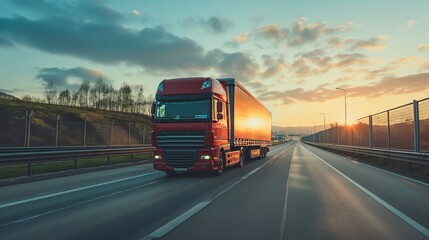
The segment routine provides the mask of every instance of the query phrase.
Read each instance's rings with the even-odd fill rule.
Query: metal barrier
[[[82,159],[104,157],[108,157],[108,165],[110,161],[109,157],[116,156],[130,155],[132,160],[134,155],[138,155],[148,153],[150,154],[150,159],[152,159],[154,147],[118,147],[116,148],[93,149],[73,150],[40,151],[27,152],[1,153],[0,156],[0,165],[3,166],[17,165],[24,164],[28,164],[28,176],[32,175],[31,174],[31,164],[36,163],[42,163],[59,161],[74,160],[75,165],[75,169],[77,169],[77,160]]]
[[[307,144],[327,149],[331,149],[340,151],[344,152],[348,152],[356,154],[360,154],[365,155],[394,160],[401,161],[409,163],[414,163],[418,164],[429,165],[429,153],[414,152],[393,150],[381,149],[370,148],[362,147],[357,147],[342,145],[331,144],[321,143],[307,142],[303,141]]]
[[[104,149],[123,148],[125,147],[122,145],[101,145],[99,146],[69,146],[47,147],[0,147],[0,154],[5,153],[10,153],[29,152],[37,152],[48,151],[79,150]],[[146,147],[150,147],[152,145],[148,144],[139,144],[137,145],[130,145],[124,146],[128,148]]]
[[[399,152],[408,154],[413,153],[429,153],[429,98],[418,101],[414,101],[411,103],[358,119],[352,125],[344,126],[338,126],[303,137],[302,140],[309,143],[313,143],[324,144],[328,147],[350,151],[358,151],[367,153],[372,152],[377,152],[376,155],[383,155],[388,150],[388,155]],[[427,161],[428,158],[424,157],[417,161],[423,163],[419,160]],[[427,156],[427,154],[422,155]]]

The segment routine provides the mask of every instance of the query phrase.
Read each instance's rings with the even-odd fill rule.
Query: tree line
[[[58,92],[52,80],[45,85],[45,98],[39,98],[27,95],[23,96],[21,100],[36,102],[69,106],[74,106],[107,110],[124,112],[145,114],[149,115],[150,111],[150,107],[154,98],[152,94],[147,97],[144,96],[143,85],[131,86],[124,82],[122,86],[118,89],[114,89],[113,86],[106,83],[101,76],[95,80],[94,84],[90,84],[90,80],[84,80],[78,90],[70,91],[67,87],[65,90]]]

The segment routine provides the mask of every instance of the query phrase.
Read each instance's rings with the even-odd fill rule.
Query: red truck
[[[213,172],[217,175],[221,175],[225,168],[232,166],[243,167],[245,160],[253,158],[265,158],[271,144],[271,113],[253,96],[233,78],[216,79],[204,77],[165,79],[159,84],[152,110],[152,120],[153,124],[152,143],[155,148],[153,165],[156,170],[164,171],[170,176],[177,172],[206,171]]]

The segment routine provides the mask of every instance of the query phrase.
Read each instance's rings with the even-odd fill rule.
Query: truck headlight
[[[162,156],[160,155],[154,155],[154,159],[157,160],[162,160]]]
[[[201,160],[211,160],[212,158],[212,156],[208,155],[201,155]]]

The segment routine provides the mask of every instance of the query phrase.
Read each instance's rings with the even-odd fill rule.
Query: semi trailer
[[[216,79],[208,77],[194,77],[190,78],[165,79],[159,84],[151,111],[151,117],[153,125],[152,138],[152,143],[155,148],[153,164],[154,168],[172,175],[178,172],[206,171],[221,175],[226,168],[231,166],[242,167],[246,160],[254,158],[265,158],[271,144],[271,114],[255,97],[233,78],[224,78]]]

